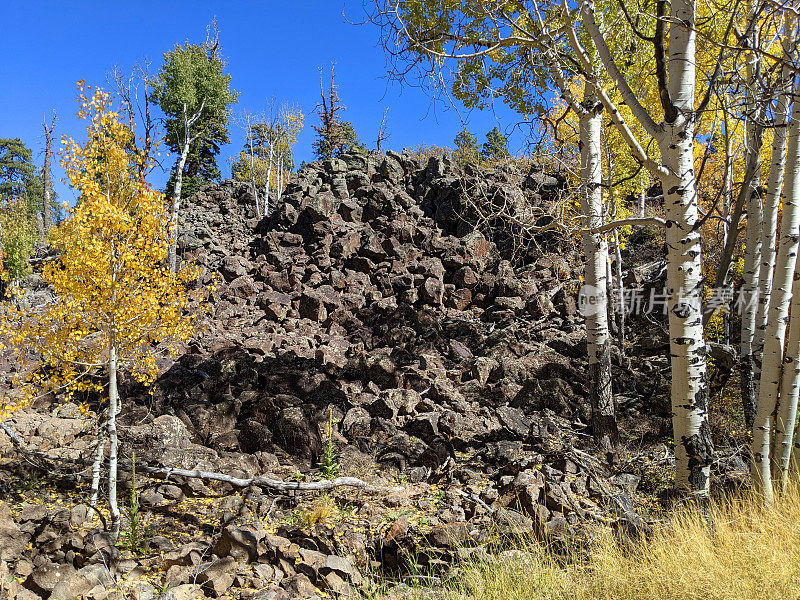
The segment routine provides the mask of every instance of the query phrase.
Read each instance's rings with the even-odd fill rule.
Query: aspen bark
[[[609,324],[608,320],[607,269],[609,258],[606,236],[602,233],[592,233],[591,230],[603,224],[601,144],[601,132],[602,126],[601,107],[592,94],[587,83],[582,112],[579,116],[580,146],[581,151],[582,211],[587,229],[583,235],[583,243],[586,260],[585,284],[596,303],[584,311],[586,321],[590,395],[594,438],[603,449],[610,450],[618,444],[618,433],[615,415],[611,376]]]
[[[168,260],[170,272],[175,273],[177,270],[177,243],[179,214],[182,186],[183,172],[190,148],[191,144],[198,136],[191,136],[191,127],[201,115],[204,108],[205,100],[203,100],[198,109],[191,117],[188,116],[186,103],[183,106],[184,128],[183,146],[181,155],[176,166],[176,177],[170,219],[170,245],[168,255]]]
[[[746,199],[747,213],[747,233],[743,274],[743,284],[740,292],[742,296],[742,312],[740,350],[740,377],[743,408],[746,424],[752,426],[754,419],[756,394],[755,389],[754,341],[757,322],[760,269],[759,265],[762,261],[762,201],[758,191],[761,184],[760,156],[762,143],[762,127],[754,121],[758,118],[752,113],[748,113],[745,125],[746,147],[745,156],[746,172],[743,193]],[[755,98],[748,92],[749,108],[755,112]],[[735,236],[735,230],[731,229],[729,236]]]
[[[258,197],[258,190],[256,185],[255,170],[255,159],[252,132],[252,128],[249,123],[249,117],[248,120],[248,138],[250,150],[249,154],[251,171],[251,186],[254,198],[256,209],[256,213],[259,218],[262,216],[261,208]]]
[[[619,313],[618,322],[618,329],[619,347],[621,355],[625,357],[625,349],[626,337],[625,333],[626,319],[625,309],[626,311],[624,288],[621,247],[619,236],[619,232],[616,228],[613,233],[614,237],[614,241],[616,268],[618,283],[617,291],[618,297],[617,301],[618,303],[617,309]]]
[[[780,495],[784,495],[787,491],[789,467],[793,446],[798,404],[798,393],[800,389],[800,274],[796,270],[792,290],[791,315],[788,338],[782,364],[781,384],[774,425],[774,441],[771,447],[772,454],[771,459],[772,476]]]
[[[274,143],[271,142],[269,155],[267,175],[265,186],[265,213],[268,217],[272,212],[270,204],[269,197],[273,164],[274,148]]]
[[[278,172],[277,181],[276,206],[279,205],[281,198],[283,190],[283,168],[284,170],[283,156],[279,153],[278,162]]]
[[[116,417],[120,409],[117,382],[117,349],[113,337],[109,347],[109,411],[107,427],[109,442],[109,463],[108,488],[109,507],[111,519],[111,530],[110,534],[113,544],[118,539],[121,525],[121,516],[117,499],[118,463],[118,439],[116,423]]]
[[[670,27],[667,93],[675,112],[674,119],[663,124],[663,133],[658,138],[663,163],[667,170],[660,176],[664,192],[667,224],[666,237],[668,252],[667,286],[672,377],[671,395],[676,464],[675,487],[704,498],[708,496],[710,464],[713,448],[708,421],[708,396],[702,304],[701,237],[696,225],[698,218],[698,202],[694,165],[695,87],[695,56],[696,52],[695,5],[694,0],[674,0],[670,5],[670,22],[684,25]]]
[[[177,270],[177,247],[178,225],[182,186],[183,172],[188,155],[190,144],[188,139],[184,142],[184,146],[176,168],[176,175],[170,219],[170,245],[168,257],[170,272],[175,273]]]
[[[98,439],[94,461],[92,467],[92,476],[90,500],[90,507],[96,507],[99,494],[99,488],[101,468],[105,450],[106,441],[102,431],[98,432]]]
[[[709,491],[709,474],[713,447],[708,420],[708,392],[703,324],[701,254],[700,233],[697,229],[698,205],[693,152],[694,148],[696,52],[695,0],[675,0],[669,4],[669,22],[681,25],[669,27],[669,40],[660,40],[669,50],[665,76],[658,79],[665,120],[658,125],[643,106],[616,64],[604,37],[594,18],[593,4],[587,0],[581,4],[583,25],[593,42],[606,70],[637,121],[659,144],[662,164],[658,165],[649,157],[598,85],[597,92],[604,104],[608,104],[610,116],[639,161],[660,179],[664,193],[668,255],[668,275],[667,286],[672,377],[671,396],[676,465],[675,488],[706,499]],[[571,44],[583,63],[588,60],[573,29],[567,0],[562,0],[562,9],[568,24],[567,31]]]
[[[763,492],[765,501],[770,504],[774,499],[770,464],[773,418],[778,402],[782,365],[784,358],[784,346],[798,246],[798,230],[800,226],[800,103],[795,103],[788,132],[785,176],[782,197],[781,229],[766,326],[761,378],[753,431],[752,453],[753,461],[752,467],[754,482]]]
[[[790,93],[793,74],[791,64],[794,59],[796,40],[796,19],[793,14],[788,13],[783,42],[783,57],[786,62],[782,68],[778,84],[778,93],[774,110],[774,126],[770,168],[767,178],[763,208],[762,231],[762,258],[759,270],[759,284],[758,311],[753,345],[755,393],[757,398],[760,379],[762,357],[773,282],[773,273],[775,265],[777,222],[785,168],[788,119],[791,101]],[[753,428],[752,418],[747,427]]]

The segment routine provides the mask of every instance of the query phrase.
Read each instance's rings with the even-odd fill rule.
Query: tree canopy
[[[219,179],[220,171],[216,160],[221,145],[229,142],[228,119],[229,107],[237,101],[238,93],[230,88],[231,76],[225,72],[226,64],[219,54],[218,42],[214,44],[194,44],[187,42],[164,54],[164,62],[153,83],[155,92],[152,97],[166,116],[165,125],[166,143],[172,152],[180,155],[186,138],[199,133],[190,145],[189,153],[184,166],[184,195],[189,195],[201,185]],[[187,120],[196,114],[198,119],[191,126],[193,134],[187,131]],[[174,186],[174,169],[166,191],[169,195]]]

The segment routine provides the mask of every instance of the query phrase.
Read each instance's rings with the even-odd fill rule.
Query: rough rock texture
[[[12,598],[107,597],[103,566],[125,574],[132,598],[189,600],[248,591],[260,600],[347,594],[364,584],[363,569],[399,572],[407,566],[404,552],[416,553],[432,573],[444,568],[464,552],[481,551],[492,531],[511,535],[590,536],[589,522],[610,522],[631,529],[643,526],[633,507],[639,478],[635,472],[613,475],[605,460],[591,455],[585,360],[585,331],[574,302],[581,262],[567,241],[547,233],[520,252],[510,229],[478,227],[466,195],[475,194],[540,215],[544,225],[562,184],[557,177],[508,171],[463,173],[441,158],[421,165],[407,155],[352,155],[306,166],[287,187],[283,202],[272,216],[257,221],[247,185],[228,182],[203,189],[184,203],[179,240],[182,257],[197,260],[203,269],[201,285],[216,285],[204,331],[177,361],[161,362],[162,374],[150,392],[123,378],[122,454],[151,464],[222,471],[235,476],[314,477],[325,442],[332,439],[342,474],[362,477],[378,484],[403,484],[403,490],[383,497],[340,491],[333,518],[295,496],[274,498],[256,488],[233,494],[231,487],[182,478],[138,483],[145,521],[165,529],[145,536],[143,558],[109,546],[98,519],[79,504],[53,512],[32,504],[14,515],[0,502],[0,572],[16,576]],[[34,410],[20,412],[8,421],[29,448],[74,461],[93,457],[96,426],[72,404],[48,407],[47,398]],[[657,355],[641,363],[638,375],[616,354],[615,383],[625,414],[637,415],[634,397],[648,400],[651,412],[663,411],[664,387],[656,376],[667,364]],[[162,594],[138,575],[158,573]],[[39,302],[48,292],[36,283],[27,298]],[[0,430],[0,449],[10,453],[10,439]],[[653,355],[662,342],[653,336]]]

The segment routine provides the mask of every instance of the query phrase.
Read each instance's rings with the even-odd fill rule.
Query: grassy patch
[[[783,499],[770,509],[763,508],[755,498],[745,497],[719,503],[712,508],[709,521],[697,510],[686,508],[673,515],[670,523],[640,542],[621,541],[609,532],[601,537],[587,556],[563,557],[534,542],[519,544],[517,549],[461,565],[460,575],[448,584],[444,595],[440,590],[435,596],[450,599],[515,600],[770,600],[797,598],[800,593],[800,494],[796,487],[789,497]],[[409,597],[431,598],[430,592],[419,590]]]

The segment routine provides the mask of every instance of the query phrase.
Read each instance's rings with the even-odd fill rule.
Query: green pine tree
[[[500,160],[510,157],[510,153],[508,149],[508,140],[506,136],[502,134],[498,126],[496,126],[486,134],[486,141],[483,145],[481,153],[484,159],[489,160]]]
[[[475,164],[479,163],[481,154],[477,138],[464,127],[454,139],[455,148],[454,157],[458,163],[463,166],[467,164]]]

